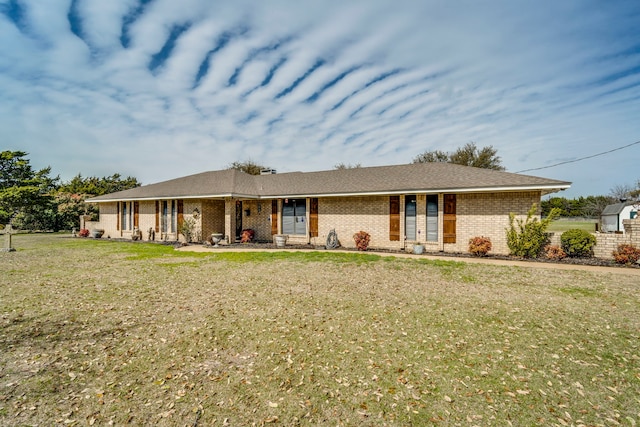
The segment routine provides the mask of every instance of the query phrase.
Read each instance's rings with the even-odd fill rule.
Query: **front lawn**
[[[508,267],[327,252],[278,253],[184,253],[162,245],[73,238],[59,235],[15,235],[16,252],[0,254],[0,425],[200,425],[420,425],[635,425],[640,422],[640,301],[637,276],[627,275],[622,268],[603,273],[523,267]]]

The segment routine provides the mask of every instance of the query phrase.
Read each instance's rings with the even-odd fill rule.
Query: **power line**
[[[640,140],[630,144],[603,152],[588,156],[572,160],[566,161],[551,165],[542,167],[528,169],[519,171],[514,173],[520,173],[539,170],[550,168],[566,164],[573,163],[592,158],[604,155],[613,152],[627,148],[634,145],[640,144]]]

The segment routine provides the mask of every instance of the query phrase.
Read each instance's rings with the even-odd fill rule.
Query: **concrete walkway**
[[[527,268],[541,268],[561,270],[576,270],[615,274],[633,275],[640,277],[640,268],[630,267],[616,267],[594,266],[544,262],[509,260],[485,258],[444,256],[426,253],[420,255],[416,255],[408,253],[401,253],[377,252],[372,250],[363,253],[369,254],[402,258],[438,260],[482,264],[509,266]],[[280,249],[227,246],[222,246],[215,248],[211,246],[197,245],[190,245],[175,249],[180,251],[205,252],[213,253],[216,252],[306,252],[313,251],[313,249],[306,249],[286,248]],[[331,250],[318,249],[317,251],[348,253],[353,254],[357,252],[337,249]]]

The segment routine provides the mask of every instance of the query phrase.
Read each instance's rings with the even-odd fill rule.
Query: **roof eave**
[[[88,203],[109,203],[118,202],[141,201],[170,200],[175,200],[182,199],[186,200],[203,199],[223,199],[227,198],[258,199],[259,196],[248,194],[226,193],[224,194],[213,194],[174,196],[166,196],[162,195],[143,197],[134,197],[116,198],[96,200],[90,198],[84,201]]]
[[[373,191],[365,192],[318,193],[280,194],[264,195],[259,199],[289,198],[322,197],[338,197],[371,196],[414,194],[463,193],[509,192],[528,191],[541,191],[543,195],[558,192],[570,188],[570,184],[559,185],[555,184],[546,186],[518,186],[496,187],[458,188],[409,189]]]

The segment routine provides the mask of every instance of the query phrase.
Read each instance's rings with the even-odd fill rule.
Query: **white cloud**
[[[50,165],[60,176],[130,174],[146,183],[223,167],[234,161],[250,158],[282,171],[325,169],[342,162],[375,165],[408,162],[423,150],[452,150],[470,141],[496,147],[506,167],[513,171],[552,164],[561,159],[581,157],[633,142],[640,134],[640,47],[633,35],[640,6],[630,3],[601,7],[570,1],[541,6],[535,1],[493,3],[392,0],[361,2],[331,0],[306,2],[241,0],[233,2],[155,0],[142,7],[135,0],[79,0],[74,13],[82,31],[79,37],[72,33],[68,18],[71,0],[21,1],[23,17],[17,24],[7,12],[7,2],[0,2],[0,60],[0,134],[10,148],[28,151],[36,166]],[[605,194],[613,185],[636,181],[638,145],[627,150],[580,163],[539,171],[540,175],[574,181],[574,194]],[[183,28],[170,53],[149,70],[175,29]],[[194,88],[202,64],[210,57],[207,72]],[[396,70],[395,74],[374,83],[374,79]],[[131,43],[122,47],[122,35]]]

